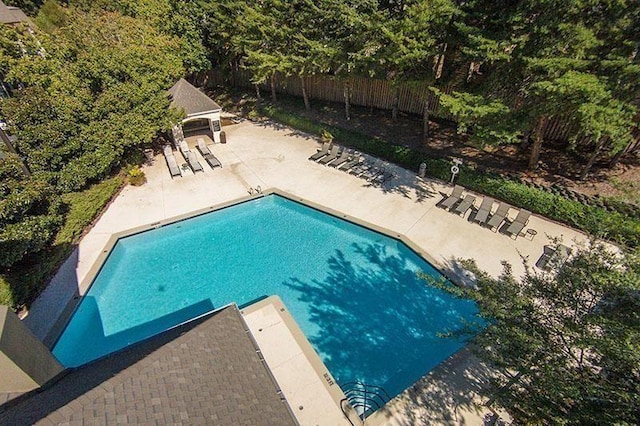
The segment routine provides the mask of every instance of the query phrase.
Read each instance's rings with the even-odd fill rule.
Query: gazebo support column
[[[220,143],[220,131],[216,132],[214,128],[214,121],[213,119],[209,119],[208,122],[209,122],[209,126],[213,139],[214,143]]]

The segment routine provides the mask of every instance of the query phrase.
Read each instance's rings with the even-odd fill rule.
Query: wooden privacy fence
[[[342,78],[321,74],[305,77],[305,88],[310,99],[332,102],[345,102],[345,85],[349,87],[350,103],[355,105],[380,109],[391,110],[396,106],[399,111],[417,114],[423,114],[426,104],[430,115],[441,118],[452,119],[450,115],[440,109],[438,96],[429,89],[429,84],[421,81],[400,82],[356,76]],[[235,70],[225,77],[220,70],[214,69],[195,75],[198,84],[210,86],[230,84],[237,87],[252,88],[256,86],[251,82],[251,73],[246,70]],[[549,120],[544,130],[544,139],[566,141],[571,137],[573,128],[566,118],[559,117]],[[302,80],[296,76],[287,77],[277,74],[275,80],[276,92],[302,97]],[[633,152],[640,149],[640,132],[636,128],[633,132],[634,143],[627,147],[626,152]],[[454,90],[454,86],[448,85],[438,89],[444,93],[449,94]],[[260,89],[266,91],[270,90],[270,81],[258,85]],[[584,138],[578,143],[588,143],[589,138]]]
[[[353,76],[348,78],[341,78],[322,74],[305,77],[305,85],[307,93],[310,99],[332,102],[344,102],[345,90],[345,84],[349,86],[350,100],[351,104],[360,106],[391,110],[397,102],[398,111],[411,113],[422,114],[425,105],[428,101],[429,114],[437,116],[450,118],[440,111],[438,97],[429,89],[429,85],[424,82],[401,82],[394,84],[388,80],[375,79],[366,77]],[[231,84],[237,87],[251,88],[256,86],[251,82],[251,73],[245,70],[233,71],[226,80],[219,70],[212,70],[196,75],[197,83],[210,86],[215,85]],[[276,92],[302,97],[302,82],[300,77],[276,75]],[[270,90],[270,83],[267,81],[259,85],[260,89],[266,91]],[[445,93],[451,93],[452,87],[448,86],[439,89]]]
[[[439,104],[438,97],[429,89],[429,85],[423,82],[399,82],[395,84],[387,80],[359,77],[340,78],[322,75],[305,76],[305,84],[308,96],[312,99],[335,102],[344,102],[345,90],[345,85],[349,87],[350,102],[354,105],[390,110],[396,106],[399,111],[418,114],[422,114],[426,103],[431,114],[442,116],[443,112],[439,110]],[[297,96],[302,96],[302,80],[298,77],[289,77],[276,79],[278,91]],[[439,89],[446,93],[451,93],[451,86]]]

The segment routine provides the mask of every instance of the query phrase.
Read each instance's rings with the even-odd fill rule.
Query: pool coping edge
[[[119,239],[162,227],[195,217],[272,195],[276,195],[344,220],[379,233],[403,243],[411,250],[436,268],[439,273],[455,284],[460,284],[464,278],[453,274],[447,274],[444,270],[444,265],[422,249],[404,234],[392,231],[388,229],[328,207],[294,194],[287,192],[275,187],[269,187],[258,193],[249,195],[157,221],[131,228],[111,234],[107,242],[103,247],[100,253],[78,285],[78,293],[68,301],[66,305],[43,339],[43,343],[51,350],[54,346],[67,325],[73,314],[92,284]]]
[[[342,408],[341,402],[346,400],[346,396],[329,370],[304,334],[284,303],[279,296],[273,295],[245,307],[239,310],[243,317],[255,312],[269,305],[273,305],[305,357],[309,362],[314,371],[336,404],[338,408]],[[348,418],[352,423],[361,421],[349,403],[346,407]],[[278,384],[281,389],[282,385]]]

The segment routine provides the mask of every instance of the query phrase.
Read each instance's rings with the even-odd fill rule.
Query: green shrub
[[[62,262],[70,255],[75,245],[83,232],[99,214],[125,182],[122,176],[115,176],[92,186],[86,190],[62,195],[62,201],[67,207],[63,225],[58,232],[52,245],[46,244],[38,252],[29,254],[7,272],[0,276],[0,303],[16,308],[22,305],[29,305],[46,285]],[[34,227],[29,232],[36,232],[39,228]]]
[[[247,114],[248,119],[254,121],[252,120],[256,120],[260,115],[257,110],[251,109]]]
[[[5,305],[11,307],[16,307],[17,303],[14,300],[12,291],[9,283],[4,276],[0,275],[0,304]]]
[[[49,245],[60,225],[62,221],[61,216],[51,215],[39,215],[41,216],[26,217],[22,221],[4,226],[0,231],[0,268],[9,268],[31,253],[36,253],[42,250]]]
[[[146,177],[144,173],[138,166],[135,166],[131,168],[127,174],[128,180],[129,183],[134,186],[140,186],[147,182]]]
[[[95,218],[118,191],[123,184],[123,178],[120,176],[116,176],[98,183],[83,191],[65,194],[63,196],[63,200],[68,206],[68,212],[63,226],[56,237],[55,244],[71,243],[75,243],[81,235],[83,231]]]
[[[332,134],[325,129],[324,128],[321,132],[321,139],[326,142],[331,142],[333,139],[334,138]]]
[[[496,174],[481,171],[463,166],[456,179],[458,183],[474,191],[494,197],[517,207],[524,208],[538,214],[569,225],[601,238],[607,239],[632,248],[640,246],[640,219],[635,215],[625,215],[619,212],[611,213],[602,208],[585,205],[578,201],[571,200]],[[449,182],[451,162],[441,158],[430,158],[420,152],[353,131],[313,121],[273,106],[269,105],[262,108],[261,112],[274,120],[304,132],[321,136],[326,132],[332,134],[341,145],[353,148],[396,164],[404,168],[417,171],[420,163],[425,162],[427,166],[427,175]]]

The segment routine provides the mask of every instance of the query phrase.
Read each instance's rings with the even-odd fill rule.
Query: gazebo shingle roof
[[[221,107],[214,101],[205,94],[196,88],[184,79],[182,77],[168,92],[171,98],[171,106],[178,109],[183,108],[187,115],[200,114],[210,112],[220,111]]]
[[[17,8],[18,7],[7,6],[0,0],[0,23],[5,24],[15,24],[28,21],[28,18],[21,9]]]
[[[81,424],[211,424],[292,425],[296,423],[247,332],[240,314],[234,305],[213,314],[172,329],[129,348],[71,371],[54,383],[10,401],[0,406],[0,424]]]

